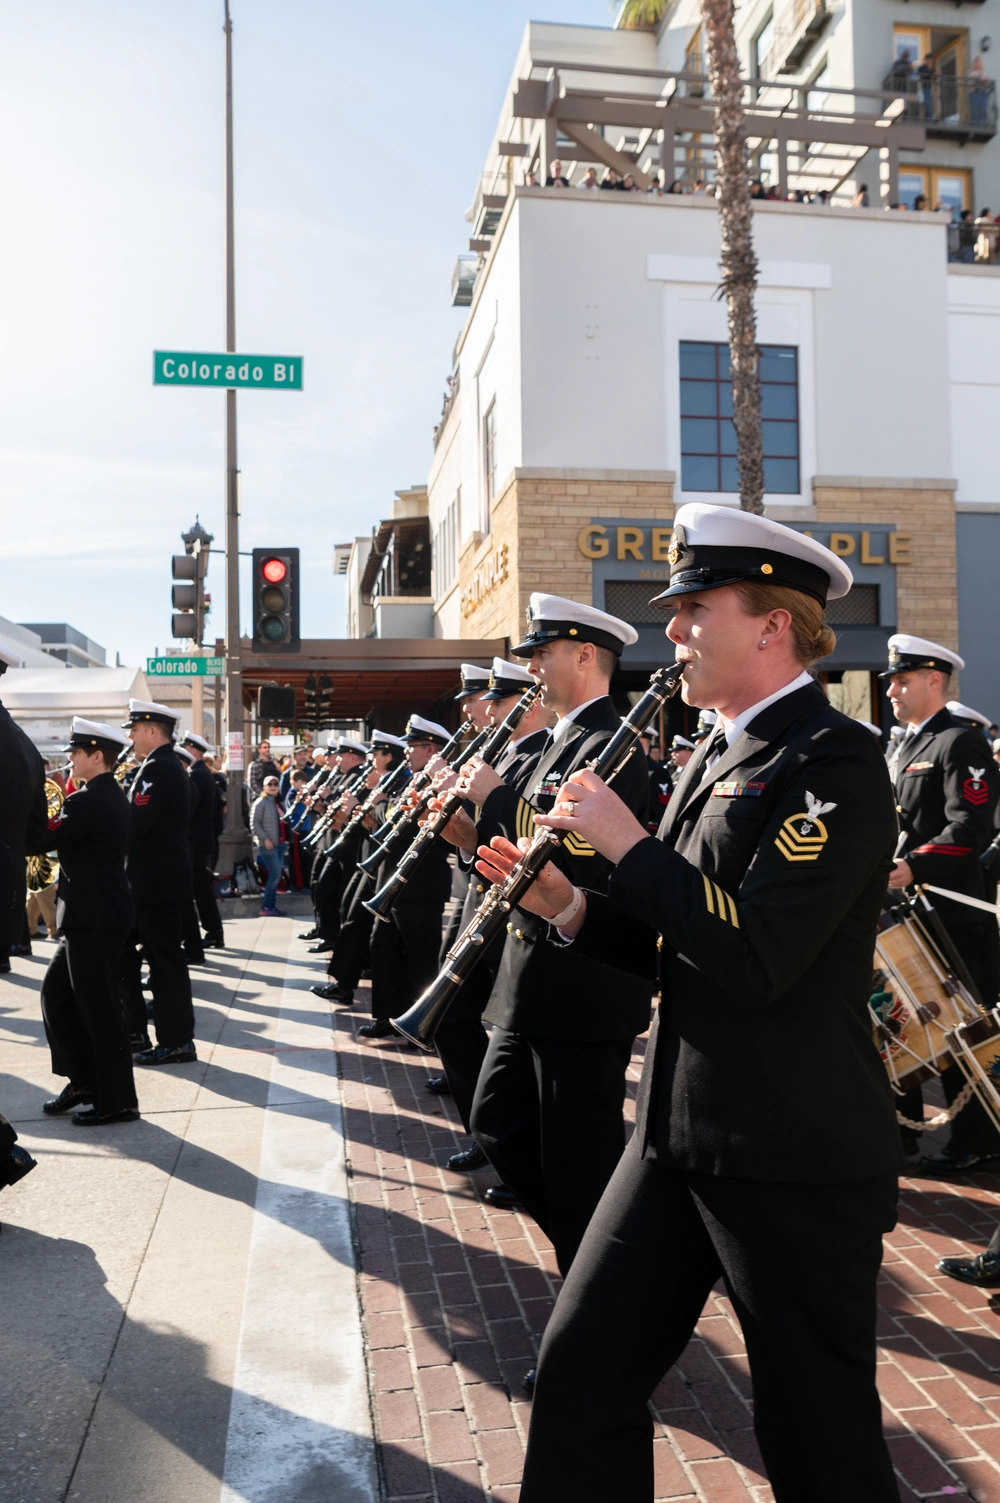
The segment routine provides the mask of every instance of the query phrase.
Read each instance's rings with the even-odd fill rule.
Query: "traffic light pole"
[[[226,692],[227,798],[226,823],[220,841],[218,864],[220,875],[231,876],[235,863],[251,854],[251,838],[243,820],[242,791],[244,779],[244,716],[241,657],[239,593],[239,488],[237,458],[237,425],[236,390],[226,389],[225,532],[226,568]],[[236,352],[234,238],[232,74],[232,25],[229,10],[229,0],[225,0],[225,79],[226,89],[225,192],[226,265],[226,352]]]

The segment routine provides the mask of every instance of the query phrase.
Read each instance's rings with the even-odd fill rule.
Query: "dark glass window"
[[[680,407],[683,492],[737,492],[736,435],[732,417],[732,389],[728,345],[684,340],[680,344]],[[762,433],[766,492],[780,494],[799,493],[799,430],[797,377],[797,348],[790,346],[760,346]]]

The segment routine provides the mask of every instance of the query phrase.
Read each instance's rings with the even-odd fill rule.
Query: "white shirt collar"
[[[558,739],[565,733],[565,729],[581,715],[585,709],[608,696],[600,695],[585,701],[557,720],[556,724],[552,729],[553,739]]]
[[[812,675],[804,669],[797,677],[781,689],[751,706],[731,721],[720,713],[719,720],[723,727],[728,747],[732,745],[739,736],[759,713],[782,698],[813,682]]]

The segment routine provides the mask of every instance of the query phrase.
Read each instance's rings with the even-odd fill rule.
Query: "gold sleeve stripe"
[[[739,928],[738,915],[734,899],[717,884],[713,882],[703,873],[706,906],[709,914],[716,916],[724,922],[731,923],[734,928]]]
[[[597,855],[595,848],[581,836],[572,833],[567,835],[563,843],[568,853],[576,857],[589,857]]]
[[[532,839],[536,832],[534,824],[534,815],[536,811],[523,799],[519,799],[516,812],[515,826],[517,840],[524,837]]]

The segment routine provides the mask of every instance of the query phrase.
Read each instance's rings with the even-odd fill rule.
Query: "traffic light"
[[[172,576],[175,581],[184,581],[173,585],[171,598],[174,611],[171,624],[172,637],[191,641],[200,646],[204,630],[208,600],[204,587],[208,567],[210,546],[213,539],[196,519],[195,525],[186,533],[181,535],[186,549],[185,554],[174,556],[172,560]]]
[[[256,653],[291,653],[300,651],[299,616],[299,548],[254,548],[252,555],[253,586],[252,591],[253,625],[251,648]]]

